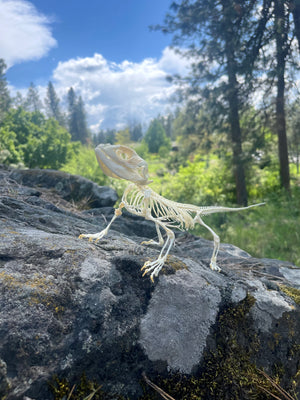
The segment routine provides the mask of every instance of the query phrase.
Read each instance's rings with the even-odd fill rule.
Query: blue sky
[[[92,130],[96,131],[100,128],[113,127],[121,127],[133,120],[145,123],[169,107],[170,97],[176,88],[165,80],[166,76],[172,73],[187,74],[187,61],[181,58],[168,47],[171,43],[171,36],[149,30],[149,25],[162,23],[165,15],[168,10],[172,0],[90,0],[86,1],[70,0],[0,0],[0,57],[5,59],[9,67],[6,74],[12,94],[18,90],[25,95],[31,81],[39,88],[42,99],[45,94],[46,84],[51,80],[63,102],[69,87],[73,86],[77,94],[82,96],[85,103],[89,124]]]

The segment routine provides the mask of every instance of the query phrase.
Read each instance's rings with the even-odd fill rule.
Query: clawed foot
[[[96,243],[106,235],[107,233],[106,229],[104,229],[104,230],[98,233],[94,234],[83,234],[79,235],[79,239],[86,238],[88,238],[89,242],[93,242]]]
[[[150,244],[155,245],[162,246],[163,242],[162,243],[155,241],[151,239],[152,240],[146,241],[141,242],[141,245],[152,245]]]
[[[210,268],[215,271],[220,272],[221,270],[221,268],[217,265],[215,261],[212,260],[210,264]]]
[[[156,276],[157,277],[164,264],[165,260],[165,257],[161,257],[154,261],[149,261],[145,262],[145,263],[141,269],[142,270],[140,271],[145,270],[142,276],[145,276],[147,273],[152,271],[151,275],[150,276],[151,281],[154,283],[154,278],[152,277]]]

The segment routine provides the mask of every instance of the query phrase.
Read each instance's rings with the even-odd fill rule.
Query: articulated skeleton
[[[157,259],[153,261],[147,261],[140,270],[144,270],[144,275],[151,272],[150,277],[153,282],[153,276],[158,276],[174,243],[175,239],[173,228],[184,230],[193,229],[196,223],[198,223],[210,231],[213,237],[214,243],[214,247],[210,263],[210,268],[217,271],[221,270],[216,262],[220,244],[220,240],[217,234],[207,225],[203,221],[201,217],[212,213],[236,211],[244,210],[264,203],[239,208],[217,207],[213,206],[203,207],[188,204],[184,204],[169,200],[158,194],[147,185],[153,181],[148,181],[148,166],[145,160],[138,156],[136,152],[127,146],[120,145],[100,144],[95,149],[97,159],[100,166],[105,174],[113,178],[124,179],[132,182],[125,190],[120,203],[112,219],[105,229],[98,233],[94,234],[83,234],[78,237],[83,238],[87,238],[91,241],[96,242],[104,237],[108,232],[114,220],[122,214],[122,208],[135,215],[141,216],[148,220],[153,221],[155,224],[158,237],[158,241],[150,240],[141,243],[144,244],[155,244],[162,247],[161,251]],[[166,240],[164,241],[160,228],[166,233]]]

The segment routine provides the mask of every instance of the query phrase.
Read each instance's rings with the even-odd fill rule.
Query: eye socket
[[[116,151],[117,156],[122,159],[127,161],[130,158],[128,154],[125,152],[119,149],[119,150]]]

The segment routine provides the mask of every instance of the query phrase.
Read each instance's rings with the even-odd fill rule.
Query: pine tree
[[[240,113],[251,88],[251,81],[239,78],[251,75],[251,67],[253,66],[260,47],[261,35],[255,35],[258,31],[262,33],[267,22],[264,12],[264,7],[258,8],[258,1],[241,0],[182,0],[178,2],[172,2],[171,11],[165,18],[165,25],[156,27],[166,33],[173,33],[173,43],[176,45],[184,43],[184,45],[188,44],[189,48],[185,55],[193,58],[193,69],[188,92],[189,96],[207,99],[214,103],[214,107],[227,118],[228,124],[224,124],[224,127],[228,126],[228,135],[231,140],[233,173],[235,179],[237,204],[247,205],[247,194],[245,176],[245,158],[243,154],[242,135],[240,124]],[[271,0],[263,0],[268,3]]]
[[[150,153],[158,153],[161,147],[171,148],[170,147],[170,141],[167,137],[164,129],[162,125],[158,119],[154,119],[150,124],[150,125],[144,137],[144,141],[147,143],[148,147]]]
[[[140,140],[141,140],[143,134],[142,130],[142,126],[141,123],[137,123],[135,122],[131,124],[130,125],[130,129],[129,127],[130,135],[131,140],[136,142]]]
[[[18,108],[19,107],[24,107],[26,99],[25,100],[21,92],[19,91],[17,91],[15,96],[12,101],[13,105]]]
[[[29,86],[25,102],[24,103],[24,108],[28,111],[34,112],[35,111],[40,111],[42,107],[42,105],[41,100],[40,100],[38,91],[36,87],[32,81]]]
[[[68,92],[68,97],[67,95],[68,103],[68,128],[71,135],[73,141],[78,141],[79,139],[78,128],[77,123],[76,106],[77,100],[75,92],[73,88],[71,87]]]
[[[86,120],[86,114],[84,106],[84,103],[81,96],[79,96],[76,106],[76,113],[77,119],[78,133],[79,139],[81,143],[86,144],[88,140],[89,136],[89,133]]]
[[[0,59],[0,122],[1,122],[5,113],[9,110],[11,103],[11,101],[7,85],[7,81],[5,76],[5,72],[7,67],[3,59]]]
[[[68,127],[73,141],[81,141],[81,143],[86,144],[89,136],[89,132],[87,126],[86,119],[86,115],[83,101],[81,96],[77,99],[74,89],[71,87],[68,92]]]
[[[47,114],[49,118],[53,118],[58,121],[61,125],[64,125],[64,119],[62,113],[60,109],[60,104],[59,106],[60,101],[57,95],[53,85],[51,81],[49,81],[47,89],[47,92],[45,100],[46,110]]]

